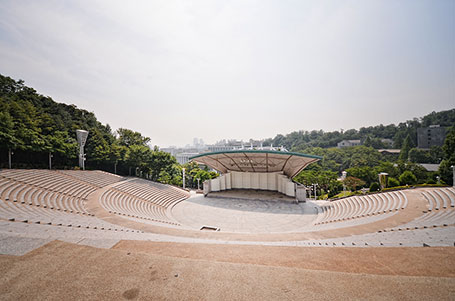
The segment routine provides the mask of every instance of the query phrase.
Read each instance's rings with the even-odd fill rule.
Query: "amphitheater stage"
[[[177,204],[172,210],[173,218],[180,223],[183,227],[195,230],[199,230],[203,227],[217,228],[222,232],[247,233],[272,233],[295,232],[310,225],[317,218],[317,210],[312,202],[298,204],[294,202],[284,201],[280,200],[287,197],[280,194],[271,192],[271,193],[266,192],[258,194],[232,191],[233,192],[225,191],[220,193],[211,194],[207,197],[200,195],[194,195],[188,199]]]
[[[217,192],[210,192],[207,197],[214,198],[234,199],[241,200],[247,200],[268,201],[277,201],[295,203],[296,201],[295,197],[290,197],[278,192],[274,191],[261,190],[247,189],[234,189],[230,190],[226,190]]]

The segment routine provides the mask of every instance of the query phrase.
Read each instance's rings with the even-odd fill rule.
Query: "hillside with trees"
[[[16,81],[8,77],[0,75],[0,168],[8,168],[8,152],[12,151],[12,168],[49,168],[48,161],[49,155],[52,155],[52,167],[56,169],[78,168],[78,147],[76,139],[76,130],[81,129],[89,131],[89,136],[85,147],[85,151],[87,155],[86,168],[103,170],[123,175],[136,175],[148,178],[152,180],[177,185],[182,185],[182,168],[170,154],[149,146],[151,139],[133,130],[121,128],[114,132],[108,124],[104,125],[97,120],[95,114],[71,105],[55,102],[52,98],[38,94],[33,88],[25,86],[23,80]],[[194,174],[199,172],[199,176],[214,176],[208,172],[194,167],[189,170]]]
[[[362,141],[363,145],[370,146],[376,149],[390,148],[401,149],[405,140],[409,135],[411,146],[417,146],[417,128],[433,125],[439,125],[445,127],[452,127],[455,123],[455,109],[438,112],[433,112],[421,118],[416,118],[394,125],[395,124],[363,127],[358,130],[354,129],[350,129],[342,131],[325,132],[321,130],[305,131],[297,131],[284,135],[279,134],[273,138],[266,139],[263,145],[283,146],[290,150],[297,151],[305,149],[309,147],[319,147],[323,148],[336,147],[338,142],[345,140],[352,140],[357,139]],[[381,139],[390,139],[394,142],[391,145],[381,142]]]

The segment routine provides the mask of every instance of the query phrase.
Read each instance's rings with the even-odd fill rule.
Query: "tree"
[[[19,145],[23,143],[15,137],[14,124],[13,118],[11,116],[8,112],[1,112],[0,110],[0,146],[6,147],[4,148],[7,149],[14,149]]]
[[[156,149],[150,153],[151,155],[147,162],[150,169],[150,176],[153,181],[157,181],[160,176],[160,173],[164,171],[170,175],[174,174],[175,170],[174,169],[174,165],[178,163],[174,157],[168,153]]]
[[[131,145],[128,149],[126,156],[126,162],[130,167],[136,169],[137,167],[140,171],[145,172],[149,172],[147,162],[150,160],[151,156],[151,151],[149,147],[142,145]],[[158,180],[157,179],[161,170],[155,174],[155,176],[154,180]]]
[[[416,177],[411,171],[407,170],[400,175],[399,180],[402,186],[403,185],[412,185],[417,183],[417,179]]]
[[[123,128],[119,128],[117,131],[118,137],[118,144],[124,146],[129,147],[133,145],[140,145],[145,146],[150,142],[150,138],[142,136],[141,133],[137,132],[127,129]]]
[[[409,152],[413,146],[412,143],[410,135],[408,134],[403,142],[400,153],[399,159],[403,161],[407,161],[409,157]]]
[[[400,185],[400,182],[396,179],[392,177],[389,177],[388,180],[388,187],[395,187]]]
[[[401,173],[402,173],[398,167],[398,164],[395,164],[391,162],[382,162],[377,166],[375,168],[375,175],[377,175],[382,172],[388,173],[390,177],[398,178]]]
[[[355,191],[357,187],[365,185],[365,181],[361,180],[361,179],[350,176],[348,176],[343,182],[351,191]]]
[[[370,192],[379,191],[380,189],[379,183],[378,182],[375,182],[371,183],[369,190]]]
[[[442,147],[443,155],[443,159],[439,167],[439,171],[441,178],[445,183],[453,185],[453,171],[451,166],[455,166],[455,126],[452,126],[446,136],[444,143]]]
[[[374,170],[374,169],[368,166],[363,166],[361,167],[353,167],[346,170],[348,175],[354,177],[358,178],[362,180],[369,186],[371,182],[372,182],[377,179],[377,174]]]

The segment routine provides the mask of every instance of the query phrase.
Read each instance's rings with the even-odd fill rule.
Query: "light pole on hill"
[[[53,156],[51,152],[49,152],[49,168],[51,171],[52,167],[52,158]]]
[[[12,167],[12,156],[14,153],[10,148],[8,152],[9,165],[9,169],[13,168]]]
[[[87,138],[89,132],[84,130],[76,130],[77,139],[79,146],[79,167],[85,170],[85,162],[86,158],[85,157],[84,148]]]
[[[318,186],[318,184],[314,184],[316,183],[312,184],[314,188],[314,199],[316,202],[317,198],[316,186]]]
[[[181,182],[183,182],[182,186],[184,190],[185,188],[185,168],[182,168],[182,177],[183,181]]]

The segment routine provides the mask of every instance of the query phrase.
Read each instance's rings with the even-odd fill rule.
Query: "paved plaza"
[[[316,204],[310,202],[298,204],[280,200],[270,200],[241,199],[222,197],[205,197],[202,195],[194,195],[188,199],[177,204],[172,210],[172,215],[183,227],[198,230],[205,226],[216,228],[223,232],[252,233],[269,233],[298,232],[302,229],[310,225],[317,217],[317,209],[315,209]]]

